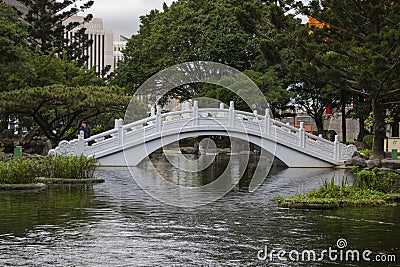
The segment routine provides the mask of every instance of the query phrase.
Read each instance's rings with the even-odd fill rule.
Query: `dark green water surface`
[[[254,193],[248,193],[246,177],[226,196],[212,204],[195,208],[177,208],[159,202],[142,191],[125,168],[105,168],[98,171],[98,176],[105,178],[107,183],[93,186],[73,186],[51,187],[42,192],[20,193],[0,193],[0,266],[400,266],[400,207],[360,208],[350,208],[333,211],[301,211],[278,209],[273,199],[277,194],[286,196],[317,189],[321,184],[322,179],[329,179],[333,176],[342,178],[345,173],[328,169],[274,169],[260,188]],[[374,253],[370,256],[394,254],[398,262],[387,263],[344,261],[331,262],[327,257],[322,262],[292,261],[266,261],[257,259],[258,251],[265,248],[303,251],[308,250],[321,251],[330,247],[335,248],[339,237],[347,240],[347,249],[370,250]],[[186,174],[173,168],[161,158],[155,164],[158,170],[175,181],[181,179],[187,184],[205,183],[225,167],[223,158],[202,174]]]

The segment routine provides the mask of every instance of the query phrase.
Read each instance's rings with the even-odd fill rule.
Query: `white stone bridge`
[[[356,150],[355,146],[340,143],[337,135],[334,143],[306,132],[302,123],[299,129],[272,119],[268,109],[264,115],[258,115],[256,111],[252,113],[235,110],[233,101],[227,110],[222,103],[219,108],[198,108],[198,104],[195,100],[193,110],[162,113],[159,106],[156,112],[152,109],[151,116],[142,120],[124,125],[122,120],[116,120],[115,128],[87,139],[83,139],[83,131],[79,134],[78,139],[70,141],[63,141],[53,150],[48,153],[67,155],[85,155],[97,158],[102,166],[136,166],[150,154],[160,148],[182,139],[200,136],[227,136],[248,141],[261,147],[273,154],[280,160],[289,167],[331,167],[343,164],[345,160],[349,159]]]

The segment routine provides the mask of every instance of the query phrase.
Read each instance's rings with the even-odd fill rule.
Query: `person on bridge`
[[[86,121],[82,121],[81,125],[78,130],[78,135],[82,130],[84,133],[84,139],[86,139],[90,137],[90,127],[88,126]]]

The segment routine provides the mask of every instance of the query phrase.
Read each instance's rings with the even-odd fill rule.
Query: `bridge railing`
[[[339,143],[338,137],[332,142],[321,137],[306,132],[304,128],[304,123],[301,123],[299,128],[294,127],[276,120],[272,119],[270,110],[266,110],[264,115],[259,115],[256,110],[252,113],[235,110],[233,101],[227,110],[222,103],[219,108],[198,108],[198,101],[194,101],[193,109],[166,113],[161,113],[161,107],[152,108],[151,115],[147,118],[124,125],[122,119],[116,120],[114,129],[95,135],[85,140],[82,132],[78,134],[78,139],[70,141],[62,141],[56,149],[51,151],[51,153],[62,154],[88,155],[99,157],[113,151],[121,150],[124,145],[137,142],[143,142],[146,136],[161,133],[164,126],[174,129],[174,126],[197,127],[215,127],[222,126],[228,129],[251,131],[279,143],[314,155],[322,159],[333,161],[339,163],[351,157],[356,149],[354,146],[349,146]]]

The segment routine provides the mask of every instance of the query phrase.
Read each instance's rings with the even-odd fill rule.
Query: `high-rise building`
[[[84,22],[84,16],[74,16],[65,21],[65,25],[71,22],[78,22],[82,24],[73,30],[67,33],[67,37],[72,40],[75,32],[81,28],[86,28],[86,33],[89,39],[93,41],[93,44],[87,49],[85,53],[88,57],[87,66],[89,68],[95,68],[96,73],[100,73],[106,68],[104,67],[110,66],[110,71],[114,70],[113,38],[113,32],[109,30],[105,30],[103,27],[103,20],[100,18],[94,18],[89,22]]]
[[[128,38],[120,34],[114,33],[113,47],[114,55],[114,64],[113,69],[115,70],[117,67],[118,62],[124,59],[123,52],[128,42]]]

